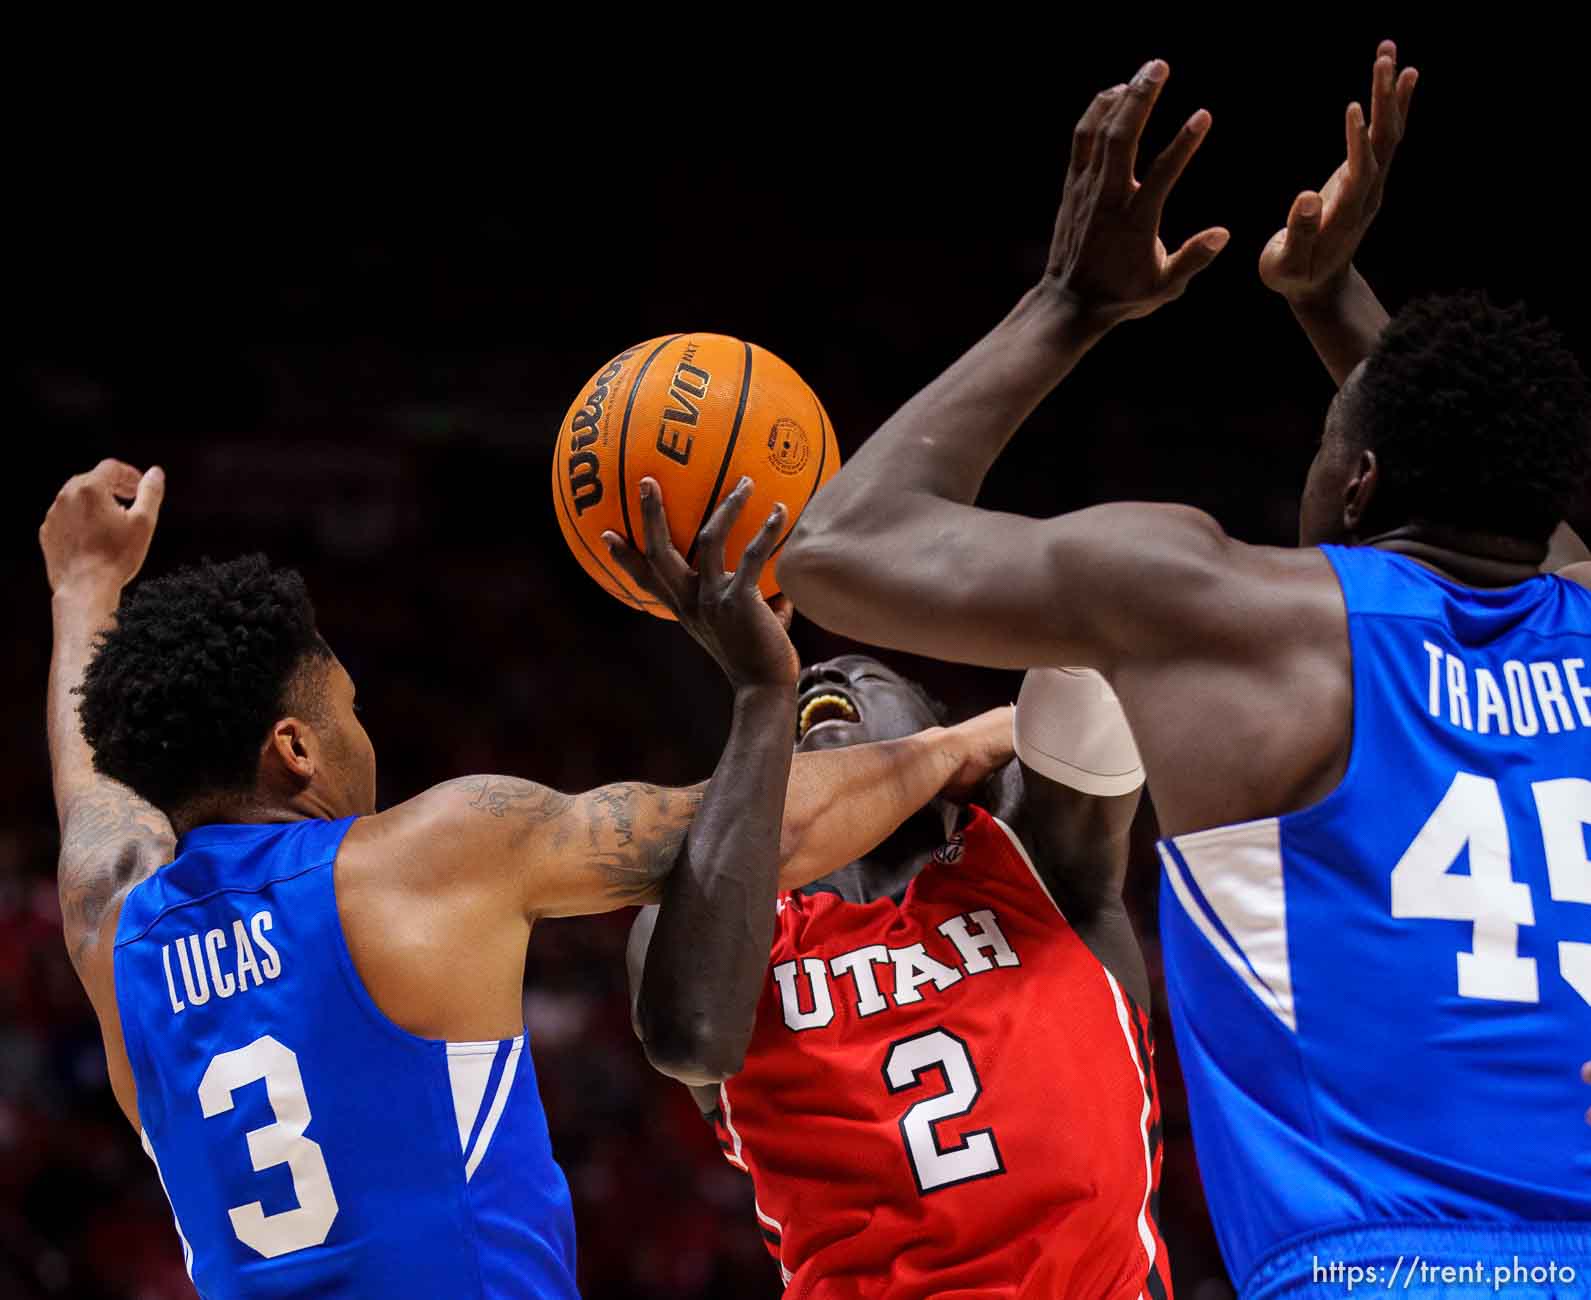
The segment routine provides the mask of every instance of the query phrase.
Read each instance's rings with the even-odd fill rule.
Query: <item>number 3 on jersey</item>
[[[1536,924],[1530,886],[1513,879],[1509,832],[1497,781],[1461,771],[1391,873],[1391,909],[1393,917],[1472,921],[1471,951],[1457,953],[1458,993],[1464,997],[1530,1003],[1540,1001],[1537,960],[1518,954],[1518,927]],[[1550,897],[1557,902],[1591,904],[1591,858],[1587,849],[1586,829],[1591,823],[1591,780],[1573,777],[1532,783],[1547,865]],[[1591,1005],[1591,943],[1559,941],[1559,967],[1565,981]],[[1450,870],[1467,845],[1469,875],[1452,874]]]
[[[320,1145],[304,1135],[311,1117],[296,1053],[267,1034],[241,1048],[218,1054],[211,1061],[197,1089],[203,1115],[207,1118],[232,1110],[235,1090],[263,1079],[275,1122],[247,1133],[246,1138],[253,1169],[257,1172],[286,1163],[299,1205],[268,1216],[258,1200],[228,1210],[234,1232],[240,1241],[268,1259],[324,1243],[339,1210]]]
[[[958,1146],[942,1147],[934,1128],[936,1123],[970,1113],[982,1092],[965,1040],[940,1027],[891,1044],[883,1069],[886,1085],[892,1094],[923,1086],[925,1073],[936,1070],[942,1073],[948,1091],[918,1101],[905,1111],[899,1122],[908,1158],[920,1194],[1006,1172],[992,1129],[987,1128],[964,1134]]]

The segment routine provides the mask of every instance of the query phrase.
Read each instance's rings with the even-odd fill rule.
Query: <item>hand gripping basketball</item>
[[[783,595],[765,601],[758,588],[762,571],[784,527],[788,513],[784,503],[778,503],[743,552],[738,569],[724,570],[724,543],[753,491],[753,479],[745,476],[715,510],[698,537],[699,570],[692,569],[673,544],[658,482],[647,476],[640,483],[644,551],[638,551],[612,530],[601,535],[613,558],[634,582],[665,604],[689,634],[713,656],[735,687],[768,685],[795,688],[800,665],[787,631],[793,608]]]

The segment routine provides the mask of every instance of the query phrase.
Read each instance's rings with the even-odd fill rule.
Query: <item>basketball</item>
[[[678,334],[643,342],[617,355],[580,389],[559,430],[552,469],[552,495],[563,537],[577,561],[602,588],[625,603],[659,617],[672,618],[665,606],[637,587],[609,555],[601,534],[611,529],[638,548],[644,545],[638,488],[645,475],[659,482],[674,544],[694,567],[696,538],[716,506],[744,475],[754,479],[754,491],[725,542],[725,567],[731,569],[776,504],[784,502],[790,517],[759,586],[766,597],[779,592],[776,565],[779,550],[816,490],[838,470],[840,461],[834,431],[817,396],[791,367],[767,350],[735,338],[714,334]]]

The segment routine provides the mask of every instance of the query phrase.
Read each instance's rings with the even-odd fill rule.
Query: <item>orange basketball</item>
[[[600,536],[610,529],[640,548],[644,543],[638,488],[643,476],[659,482],[675,547],[696,566],[695,540],[716,506],[744,475],[754,479],[754,491],[725,542],[725,565],[731,569],[778,501],[787,506],[790,519],[759,585],[765,596],[779,592],[775,566],[779,549],[815,492],[840,466],[834,431],[818,398],[793,369],[764,348],[717,334],[681,334],[647,341],[616,356],[581,389],[559,430],[552,470],[553,500],[565,541],[586,572],[611,595],[659,617],[673,618],[662,604],[635,586],[610,555]]]

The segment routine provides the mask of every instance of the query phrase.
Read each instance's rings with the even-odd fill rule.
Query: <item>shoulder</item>
[[[1342,609],[1340,591],[1329,559],[1321,549],[1252,545],[1231,537],[1211,515],[1195,508],[1168,504],[1127,502],[1098,506],[1048,520],[1045,560],[1056,618],[1071,620],[1086,608],[1103,617],[1105,642],[1114,644],[1116,659],[1155,657],[1163,652],[1183,656],[1202,647],[1218,648],[1224,655],[1234,646],[1253,646],[1257,619],[1265,619],[1273,637],[1285,639],[1299,617],[1327,616]]]
[[[1591,589],[1591,562],[1581,562],[1564,567],[1556,571],[1556,576],[1581,587]]]

